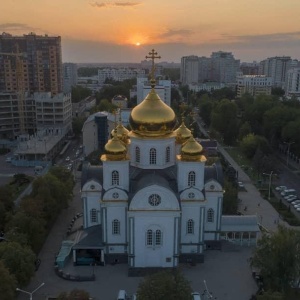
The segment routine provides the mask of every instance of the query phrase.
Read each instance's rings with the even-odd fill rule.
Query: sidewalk
[[[262,198],[257,188],[253,185],[251,180],[241,167],[237,164],[227,152],[219,143],[218,148],[220,152],[238,173],[239,180],[243,182],[245,187],[245,191],[240,191],[238,195],[239,199],[241,199],[239,210],[246,215],[258,215],[258,223],[267,229],[268,231],[273,232],[277,231],[278,224],[283,225],[287,227],[291,227],[289,224],[279,218],[279,214],[268,201]],[[244,207],[248,207],[246,211],[244,211]]]

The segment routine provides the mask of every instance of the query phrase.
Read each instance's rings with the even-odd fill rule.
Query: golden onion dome
[[[195,139],[192,135],[191,136],[183,145],[181,149],[181,159],[187,161],[206,161],[206,159],[204,155],[202,155],[203,153],[203,148]]]
[[[165,104],[160,98],[153,87],[152,87],[151,91],[141,103],[134,108],[132,110],[129,121],[133,132],[139,135],[147,137],[153,137],[160,136],[172,133],[176,122],[176,117],[174,112],[172,108]]]
[[[111,135],[113,138],[116,135],[122,142],[127,143],[128,143],[128,136],[129,130],[128,130],[120,123],[119,123],[116,128],[116,130],[114,129],[112,130]]]
[[[116,128],[115,131],[113,138],[108,141],[104,147],[105,153],[101,158],[103,160],[122,160],[126,159],[127,148],[126,147],[122,141],[117,137]]]
[[[192,135],[191,130],[190,130],[185,126],[184,122],[184,118],[182,116],[182,121],[181,125],[173,132],[176,134],[176,142],[180,144],[182,144],[186,142]]]

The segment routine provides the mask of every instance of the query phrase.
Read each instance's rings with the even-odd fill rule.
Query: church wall
[[[132,166],[136,166],[141,168],[154,169],[160,169],[165,168],[171,166],[175,164],[175,157],[176,153],[175,146],[175,137],[167,137],[164,139],[138,139],[132,137],[131,140],[130,150],[131,164]],[[152,148],[156,149],[156,164],[150,164],[150,149]],[[136,162],[136,147],[140,147],[140,163]],[[170,162],[166,162],[166,149],[169,145],[170,149]]]
[[[200,162],[186,162],[178,161],[177,164],[177,178],[178,190],[181,191],[189,187],[188,182],[189,172],[195,172],[195,188],[197,188],[200,190],[202,190],[204,186],[204,163]]]
[[[83,216],[84,221],[83,224],[84,228],[87,228],[96,225],[101,224],[100,207],[100,192],[98,195],[94,193],[87,193],[83,194],[81,199],[82,199],[84,215]],[[96,222],[93,222],[95,219],[92,220],[92,215],[91,211],[92,209],[96,210]]]
[[[103,182],[103,186],[104,190],[108,190],[108,189],[116,186],[117,185],[112,185],[112,172],[114,171],[118,171],[119,173],[119,183],[118,187],[127,191],[129,190],[129,161],[104,161],[103,164],[103,171],[104,175]]]
[[[139,267],[143,268],[148,267],[174,267],[174,259],[173,255],[178,251],[175,241],[175,231],[176,217],[180,217],[178,212],[135,212],[130,214],[134,217],[133,239],[135,244],[133,249],[134,257],[134,265],[130,267]],[[152,229],[154,233],[158,230],[161,230],[162,234],[162,241],[161,245],[157,246],[153,242],[153,245],[147,245],[147,230]],[[155,237],[153,241],[155,242]]]
[[[106,210],[106,229],[107,243],[110,244],[125,244],[127,241],[126,234],[127,230],[126,215],[127,205],[128,204],[119,202],[117,203],[111,203],[108,205],[106,205],[107,209]],[[113,222],[117,220],[118,222],[119,220],[119,233],[115,234],[113,230]],[[123,249],[121,246],[120,250],[122,248],[122,252],[124,252],[124,246]]]

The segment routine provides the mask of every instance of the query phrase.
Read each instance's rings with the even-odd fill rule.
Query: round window
[[[150,194],[148,201],[151,206],[158,206],[161,202],[161,197],[157,194],[152,194],[151,196]]]
[[[188,194],[188,198],[192,199],[195,198],[195,194],[191,192]]]
[[[214,185],[210,185],[210,189],[213,190],[215,188]]]
[[[96,186],[92,185],[90,187],[92,190],[96,188],[94,187]]]
[[[115,191],[112,195],[114,199],[115,199],[119,198],[119,194],[116,192]]]

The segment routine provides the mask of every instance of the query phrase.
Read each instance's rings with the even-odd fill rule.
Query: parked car
[[[200,293],[196,292],[194,292],[192,293],[193,299],[194,300],[201,300],[201,298]]]
[[[65,160],[66,161],[68,161],[66,162],[70,161],[70,157],[68,155]]]
[[[296,212],[300,212],[300,207],[295,209],[298,211]]]
[[[287,195],[289,196],[285,196],[284,199],[288,201],[291,200],[299,198],[295,195]]]
[[[239,181],[238,184],[239,188],[244,188],[244,186],[243,182]]]
[[[297,196],[295,197],[290,198],[286,201],[290,203],[296,200],[299,200]]]
[[[279,186],[274,189],[277,191],[282,191],[287,189],[287,187],[285,186]]]
[[[295,209],[300,208],[300,203],[296,204],[294,206]]]
[[[292,202],[292,205],[295,205],[300,204],[300,200],[296,200]]]
[[[11,157],[7,157],[5,161],[11,163],[12,159]]]

